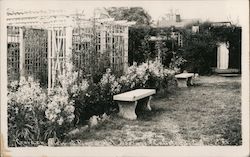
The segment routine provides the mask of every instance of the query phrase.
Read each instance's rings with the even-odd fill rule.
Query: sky
[[[22,9],[59,9],[75,11],[77,10],[80,11],[84,10],[85,15],[88,17],[92,16],[94,8],[99,7],[131,7],[136,6],[143,7],[151,16],[154,21],[156,21],[162,16],[167,13],[171,10],[179,12],[181,14],[181,18],[186,19],[198,18],[203,21],[207,20],[214,21],[230,21],[236,24],[242,25],[246,20],[247,14],[249,14],[248,9],[248,0],[209,0],[211,1],[203,0],[176,0],[178,1],[171,0],[159,1],[155,0],[147,1],[140,0],[130,1],[94,1],[81,1],[77,0],[69,1],[64,0],[62,1],[40,1],[42,0],[34,1],[30,1],[18,0],[20,1],[8,2],[4,4],[6,7]]]

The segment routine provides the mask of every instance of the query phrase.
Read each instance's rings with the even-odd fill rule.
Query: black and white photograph
[[[29,151],[33,152],[39,150],[38,156],[71,156],[76,156],[74,148],[81,150],[80,156],[95,153],[95,156],[105,156],[104,152],[108,150],[108,156],[165,156],[167,152],[162,153],[156,150],[167,150],[174,154],[180,151],[179,156],[188,156],[189,148],[194,150],[193,157],[198,153],[202,156],[210,156],[209,152],[201,149],[211,149],[211,155],[244,156],[249,155],[249,25],[249,2],[245,0],[237,0],[199,1],[195,0],[159,1],[65,1],[27,1],[1,1],[1,126],[1,156],[32,156]],[[29,155],[21,155],[22,150],[28,151]],[[230,151],[219,151],[227,147]],[[49,151],[56,150],[53,155]],[[88,153],[83,155],[85,148]]]

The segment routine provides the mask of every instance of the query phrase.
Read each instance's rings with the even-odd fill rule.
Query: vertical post
[[[220,43],[216,44],[218,45],[217,48],[217,69],[220,69]]]
[[[103,24],[102,27],[100,34],[101,39],[100,44],[101,44],[100,51],[102,55],[106,50],[106,32],[105,27]]]
[[[124,57],[123,55],[124,59],[123,62],[124,60],[124,65],[123,72],[126,72],[128,67],[128,26],[125,26],[124,35]]]
[[[51,57],[50,55],[51,59],[50,57],[51,61],[51,88],[55,87],[54,86],[55,81],[56,69],[55,70],[56,61],[57,45],[56,41],[57,42],[56,38],[57,36],[57,30],[54,28],[52,28],[51,31]]]
[[[19,56],[19,72],[20,76],[24,76],[24,71],[25,73],[24,69],[25,57],[25,53],[23,37],[23,30],[20,26],[19,31],[19,42],[20,46],[19,49],[20,47]]]
[[[66,44],[65,49],[65,55],[67,55],[62,57],[66,57],[66,62],[67,62],[69,58],[68,59],[69,55],[72,55],[72,36],[73,38],[72,33],[73,29],[72,26],[67,26],[69,27],[66,27],[65,39],[66,41],[65,46]],[[64,63],[66,66],[68,65]],[[69,68],[68,66],[67,68]]]
[[[48,56],[47,54],[48,60],[48,92],[51,87],[51,69],[52,71],[51,66],[51,58],[52,60],[51,53],[51,30],[48,30]]]
[[[113,60],[113,43],[114,45],[113,40],[113,25],[110,25],[110,30],[108,31],[110,31],[109,35],[110,41],[109,45],[110,43],[110,64],[112,70],[114,66],[112,65],[114,65]]]

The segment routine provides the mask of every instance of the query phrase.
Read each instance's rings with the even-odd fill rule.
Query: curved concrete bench
[[[119,111],[118,115],[124,118],[131,120],[135,120],[137,117],[135,110],[139,100],[144,99],[146,99],[146,103],[143,104],[144,107],[143,108],[147,110],[151,110],[150,103],[152,96],[152,95],[156,93],[156,90],[154,89],[138,89],[119,94],[113,96],[113,100],[114,100],[118,101]]]

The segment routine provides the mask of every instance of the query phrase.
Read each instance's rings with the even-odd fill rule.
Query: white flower
[[[71,105],[67,105],[64,109],[65,112],[69,113],[73,113],[75,109],[75,107]]]
[[[77,85],[73,85],[71,89],[71,93],[76,93],[78,90],[78,86]]]
[[[90,97],[90,95],[88,93],[84,94],[88,97]]]
[[[62,125],[63,121],[64,121],[62,117],[61,116],[59,120],[57,120],[57,123],[60,125]]]
[[[62,111],[60,109],[56,108],[55,111],[56,114],[60,113]]]
[[[76,115],[72,114],[67,117],[67,121],[72,122],[70,121],[74,120],[75,116]]]
[[[18,81],[13,81],[10,83],[10,87],[13,89],[15,89],[18,85]]]
[[[88,89],[89,85],[87,80],[85,78],[85,81],[84,79],[80,85],[80,90],[82,91],[86,91]]]

